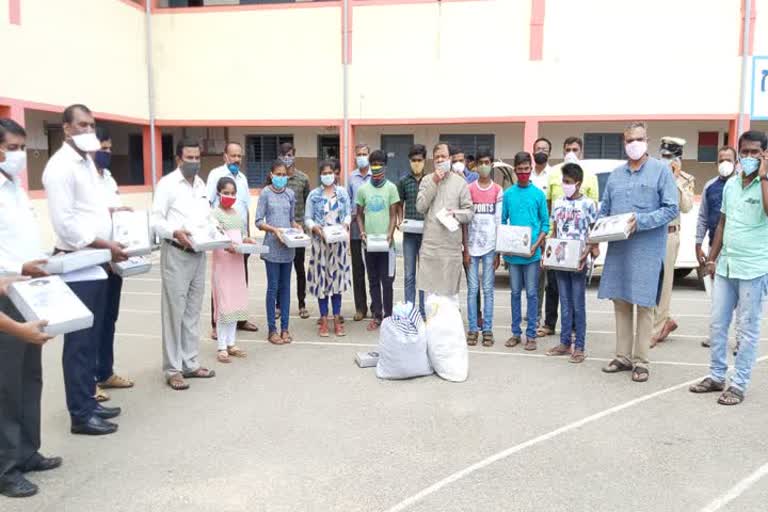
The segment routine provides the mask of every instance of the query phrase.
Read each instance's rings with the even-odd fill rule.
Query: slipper
[[[183,377],[188,379],[193,378],[206,379],[215,377],[215,372],[216,371],[201,367],[197,369],[197,370],[183,374]]]
[[[189,389],[189,385],[184,379],[181,374],[176,373],[167,379],[167,383],[171,389],[178,391],[185,390]]]

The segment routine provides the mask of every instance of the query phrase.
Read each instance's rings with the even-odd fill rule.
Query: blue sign
[[[753,56],[752,63],[753,61],[752,85],[751,90],[752,94],[751,99],[751,118],[754,120],[768,120],[768,56]]]

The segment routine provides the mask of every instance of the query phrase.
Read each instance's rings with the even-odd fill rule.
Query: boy
[[[585,244],[579,271],[555,271],[562,314],[560,343],[546,353],[551,356],[568,355],[571,351],[571,336],[575,331],[575,348],[570,358],[570,363],[582,363],[586,357],[584,356],[586,325],[585,300],[586,274],[584,270],[588,249],[596,259],[599,254],[599,245],[593,245],[589,250],[586,244],[590,228],[597,218],[597,208],[595,202],[582,194],[580,190],[584,176],[582,168],[576,163],[567,163],[562,168],[562,187],[564,195],[555,202],[552,209],[552,219],[555,235],[558,240],[580,240]]]
[[[356,219],[363,243],[367,243],[367,236],[372,235],[385,235],[390,248],[388,252],[365,252],[365,265],[368,276],[371,295],[373,317],[366,330],[373,331],[378,329],[384,318],[391,315],[393,302],[393,287],[394,273],[390,274],[390,258],[394,258],[393,247],[393,235],[396,224],[400,199],[396,186],[386,178],[387,156],[382,150],[376,150],[369,156],[371,180],[360,187],[356,196],[357,212]]]
[[[549,217],[545,194],[530,182],[532,166],[532,156],[526,152],[520,152],[515,155],[514,164],[517,183],[504,192],[501,223],[518,226],[527,226],[531,228],[531,253],[527,257],[515,256],[504,256],[504,260],[509,264],[512,316],[512,335],[504,345],[511,348],[521,343],[521,304],[520,295],[524,286],[527,300],[526,351],[536,351],[536,328],[538,308],[538,286],[539,264],[541,257],[540,247],[543,243],[549,227]]]
[[[400,211],[399,215],[401,219],[408,219],[420,221],[424,221],[424,215],[418,212],[416,205],[419,187],[424,174],[427,152],[425,145],[417,144],[412,146],[408,154],[411,172],[400,180],[397,186],[399,196],[401,201],[399,207]],[[422,234],[414,233],[403,233],[403,252],[405,272],[404,281],[404,300],[416,305],[416,272],[418,255],[420,251],[422,239]],[[423,318],[425,317],[424,300],[424,291],[419,289],[418,305]]]

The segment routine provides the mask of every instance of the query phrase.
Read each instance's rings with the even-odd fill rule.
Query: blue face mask
[[[287,176],[273,176],[272,179],[272,184],[275,188],[279,189],[283,189],[287,186],[288,178]]]
[[[368,156],[357,156],[356,158],[356,162],[358,169],[361,169],[369,167],[369,161]]]
[[[753,157],[742,157],[739,161],[741,165],[742,171],[745,176],[749,176],[758,170],[760,165],[760,159]]]
[[[234,175],[238,174],[240,168],[239,164],[233,163],[231,163],[227,165],[228,170]]]

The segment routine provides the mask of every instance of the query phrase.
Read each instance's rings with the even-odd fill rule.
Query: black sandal
[[[215,377],[216,374],[214,370],[201,367],[196,370],[192,372],[184,373],[182,377],[189,379],[197,378],[200,379],[206,379]]]
[[[727,406],[731,406],[740,404],[744,400],[744,396],[743,392],[734,386],[730,386],[726,391],[722,393],[718,400],[718,404]]]
[[[693,393],[700,394],[714,392],[719,392],[725,390],[725,383],[714,381],[712,378],[708,377],[698,383],[694,384],[689,387],[689,391]]]
[[[476,346],[478,342],[478,333],[476,332],[468,332],[466,338],[466,342],[468,346]]]
[[[621,359],[615,358],[606,366],[601,369],[605,373],[616,373],[626,371],[630,371],[634,368],[632,365]]]
[[[643,383],[648,381],[649,377],[649,372],[647,368],[640,366],[636,366],[632,373],[632,381],[634,382]]]
[[[482,336],[482,345],[485,347],[491,347],[493,346],[495,341],[494,338],[493,332],[489,331],[483,331]]]

